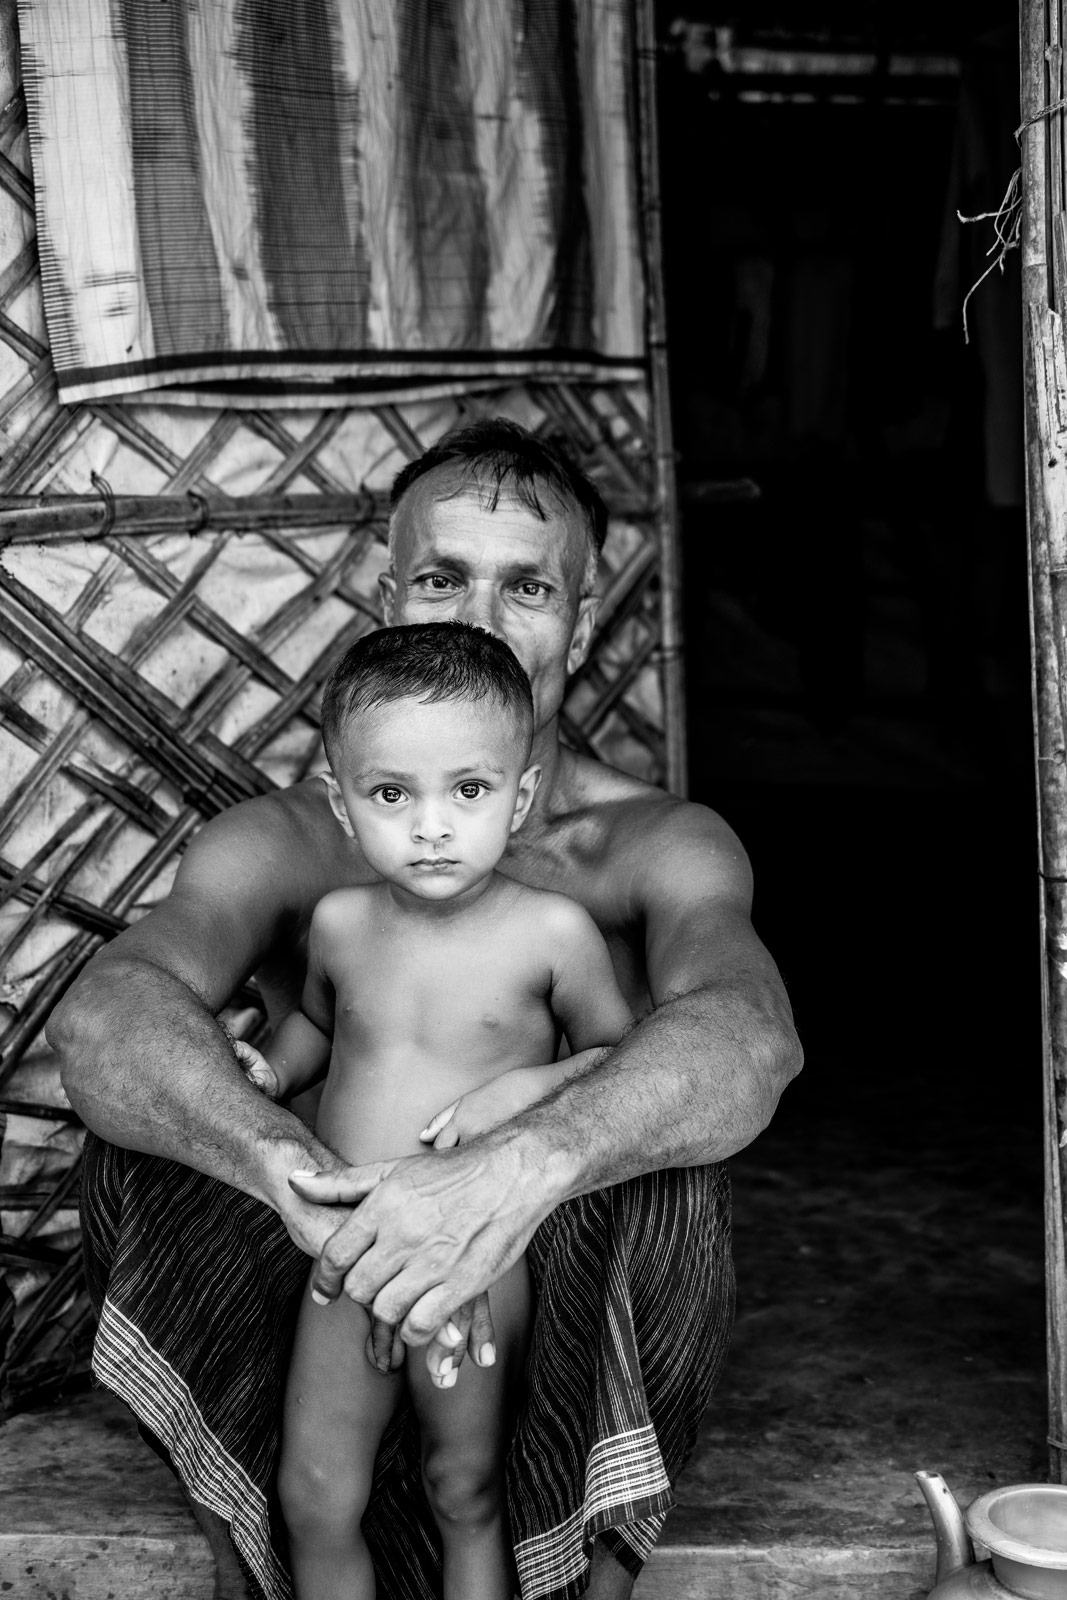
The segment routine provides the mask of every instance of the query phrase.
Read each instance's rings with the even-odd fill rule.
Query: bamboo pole
[[[663,694],[668,789],[683,797],[688,791],[687,729],[684,685],[682,575],[673,438],[671,422],[662,244],[658,130],[656,106],[656,49],[654,0],[639,0],[636,7],[638,112],[642,231],[647,299],[646,334],[648,349],[654,457],[654,475],[659,539],[661,604],[660,669]]]
[[[348,527],[388,517],[388,494],[365,491],[361,494],[265,496],[232,499],[191,494],[148,496],[113,495],[105,489],[87,496],[41,497],[8,497],[0,501],[0,549],[9,544],[50,544],[78,539],[87,540],[115,535],[195,534],[208,529],[240,533],[305,530],[319,531],[327,527]]]
[[[324,495],[263,496],[232,499],[194,495],[133,496],[96,494],[87,496],[9,497],[0,499],[0,552],[9,545],[50,545],[120,536],[144,537],[167,534],[195,535],[205,531],[250,534],[279,531],[293,537],[312,536],[329,528],[350,528],[388,521],[389,494],[367,491],[361,495]],[[612,515],[632,521],[645,521],[660,514],[645,494],[611,494],[609,508]]]
[[[1046,5],[1058,7],[1060,0],[1023,0],[1021,15],[1021,102],[1023,122],[1037,118],[1022,134],[1023,209],[1022,250],[1024,364],[1033,706],[1038,815],[1044,1103],[1046,1302],[1050,1478],[1067,1482],[1067,1257],[1065,1253],[1064,1196],[1067,1187],[1063,1138],[1067,1068],[1067,728],[1064,713],[1064,577],[1067,572],[1067,435],[1061,425],[1056,368],[1064,359],[1063,322],[1052,306],[1058,298],[1062,308],[1062,282],[1055,284],[1057,214],[1062,215],[1062,130],[1040,114],[1050,102],[1048,42],[1059,39],[1059,24],[1049,29]],[[1051,182],[1050,143],[1056,141],[1055,191]],[[1061,58],[1054,53],[1051,64],[1058,82]]]

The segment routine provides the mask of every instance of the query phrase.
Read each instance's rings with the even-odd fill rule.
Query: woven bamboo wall
[[[377,578],[385,563],[383,497],[397,469],[460,417],[502,413],[567,441],[613,510],[596,647],[568,693],[563,734],[573,744],[657,782],[679,763],[665,733],[661,569],[673,561],[663,482],[664,426],[647,385],[528,386],[371,408],[292,412],[98,404],[58,407],[41,302],[24,100],[17,83],[12,0],[0,4],[0,229],[0,972],[0,1408],[84,1368],[92,1329],[81,1280],[76,1209],[80,1128],[66,1105],[41,1032],[47,1015],[94,949],[165,896],[185,844],[201,822],[234,801],[304,775],[321,761],[316,707],[322,678],[338,648],[378,623]],[[237,997],[231,1020],[246,1034],[257,1026],[254,996]],[[666,658],[674,671],[676,641],[668,626]]]

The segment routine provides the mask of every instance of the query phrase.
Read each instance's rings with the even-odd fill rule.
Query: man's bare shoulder
[[[350,844],[331,812],[324,784],[317,777],[235,804],[206,823],[196,836],[189,852],[205,860],[222,856],[259,876],[266,873],[289,877],[353,855]]]
[[[310,839],[325,838],[332,818],[324,784],[316,777],[236,803],[206,822],[198,837],[214,838],[226,835],[230,841],[243,835],[256,841],[272,836],[289,838],[294,841],[302,836]]]
[[[572,786],[572,822],[576,844],[617,870],[627,869],[643,882],[650,873],[661,875],[674,869],[699,867],[702,880],[710,872],[726,881],[734,879],[743,892],[751,884],[748,857],[736,833],[716,811],[702,804],[679,798],[660,788],[601,763],[580,756],[576,758]]]

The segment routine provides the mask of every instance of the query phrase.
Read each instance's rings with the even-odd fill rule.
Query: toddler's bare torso
[[[398,908],[382,883],[346,889],[331,894],[323,921],[322,965],[335,993],[333,1050],[316,1124],[320,1136],[353,1164],[423,1151],[417,1135],[433,1115],[459,1097],[513,1068],[542,1065],[555,1059],[560,1033],[551,1011],[552,950],[537,910],[542,894],[496,874],[489,888],[472,906],[430,913]]]

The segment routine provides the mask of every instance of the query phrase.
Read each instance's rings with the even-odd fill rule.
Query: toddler
[[[616,1043],[633,1020],[617,985],[605,942],[588,913],[569,898],[527,886],[497,870],[511,836],[524,824],[534,800],[541,769],[530,764],[534,710],[528,678],[508,647],[486,631],[453,622],[384,629],[359,641],[339,661],[324,690],[322,716],[331,803],[356,855],[353,876],[368,879],[324,896],[310,924],[307,977],[300,1007],[284,1019],[264,1057],[243,1045],[238,1053],[265,1092],[286,1098],[327,1073],[315,1126],[318,1135],[352,1165],[416,1153],[422,1138],[454,1143],[447,1109],[466,1098],[468,1110],[491,1082],[494,1107],[533,1103],[575,1068],[574,1061],[556,1062],[563,1036],[571,1053]],[[360,1530],[380,1440],[406,1386],[420,1427],[424,1485],[442,1539],[445,1600],[509,1600],[515,1590],[503,1484],[513,1398],[522,1376],[531,1303],[524,1260],[490,1290],[497,1353],[494,1365],[454,1371],[436,1388],[420,1360],[384,1376],[365,1358],[369,1313],[343,1296],[331,1306],[302,1302],[288,1379],[279,1482],[298,1600],[374,1600],[375,1574]]]

